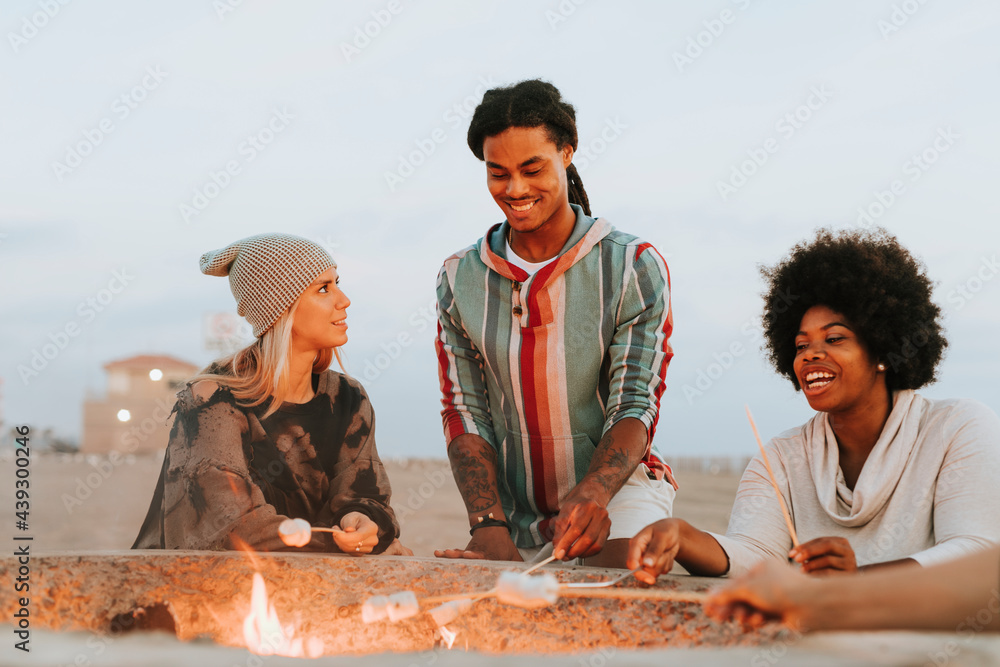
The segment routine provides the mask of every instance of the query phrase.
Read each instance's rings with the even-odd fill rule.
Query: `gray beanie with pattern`
[[[231,290],[237,302],[237,312],[253,326],[253,335],[258,338],[270,328],[316,278],[336,264],[326,250],[310,240],[292,235],[273,233],[252,236],[235,242],[222,249],[204,253],[200,259],[200,269],[205,275],[228,276]]]

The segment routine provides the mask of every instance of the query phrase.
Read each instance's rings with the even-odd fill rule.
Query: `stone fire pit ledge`
[[[360,615],[361,603],[370,596],[411,590],[419,597],[489,590],[504,569],[525,569],[525,565],[483,561],[450,561],[430,558],[368,557],[290,553],[246,554],[237,552],[153,551],[116,551],[108,552],[60,552],[31,556],[31,601],[32,629],[110,633],[116,615],[164,604],[173,618],[179,640],[206,638],[224,645],[243,646],[242,622],[249,609],[253,572],[260,570],[282,625],[293,626],[297,635],[321,638],[325,654],[356,654],[428,650],[441,642],[427,613],[396,623],[363,624]],[[491,599],[478,602],[471,611],[448,626],[459,635],[455,647],[487,653],[576,653],[593,650],[709,646],[755,646],[781,640],[781,629],[747,634],[735,625],[714,623],[701,612],[700,604],[579,598],[561,600],[552,607],[532,611],[503,605]],[[590,568],[551,568],[562,582],[603,580],[621,571]],[[665,590],[704,591],[718,581],[684,576],[664,576],[657,587]],[[0,588],[0,613],[8,620],[17,607],[13,586]],[[15,558],[0,559],[0,579],[13,582],[18,566]],[[625,586],[638,587],[631,579]]]

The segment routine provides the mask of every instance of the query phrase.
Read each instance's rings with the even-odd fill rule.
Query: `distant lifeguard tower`
[[[175,394],[185,385],[186,381],[200,370],[199,366],[165,355],[140,355],[104,364],[107,375],[107,390],[105,398],[89,398],[84,402],[83,427],[80,453],[106,454],[115,451],[125,454],[143,454],[161,451],[166,448],[169,432],[167,421],[176,399]]]

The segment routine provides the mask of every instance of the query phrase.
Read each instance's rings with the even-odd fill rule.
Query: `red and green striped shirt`
[[[551,524],[564,497],[586,474],[598,441],[614,423],[629,416],[645,423],[652,443],[668,364],[673,355],[669,342],[672,329],[668,267],[660,254],[648,243],[614,229],[606,220],[589,218],[575,205],[577,216],[574,232],[559,256],[532,276],[504,259],[507,222],[493,226],[480,242],[447,258],[439,274],[437,288],[439,326],[436,346],[443,399],[443,422],[447,442],[464,433],[477,433],[496,449],[501,501],[517,547],[533,547],[552,540]],[[651,446],[644,462],[661,474],[665,467]]]

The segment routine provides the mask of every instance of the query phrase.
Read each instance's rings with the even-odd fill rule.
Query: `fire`
[[[441,626],[439,629],[440,633],[445,644],[448,649],[452,648],[455,640],[457,637],[457,633],[451,630],[446,626]]]
[[[273,605],[268,599],[265,583],[260,573],[256,572],[253,577],[252,593],[250,610],[243,623],[244,637],[248,650],[259,655],[279,655],[291,657],[319,657],[322,653],[322,640],[312,637],[305,643],[302,638],[295,637],[293,625],[282,626]]]

